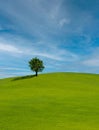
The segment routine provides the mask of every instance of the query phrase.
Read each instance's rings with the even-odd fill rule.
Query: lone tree
[[[38,76],[38,72],[42,72],[45,67],[44,68],[43,61],[39,59],[36,57],[34,58],[32,58],[29,62],[30,69],[36,73],[36,76]]]

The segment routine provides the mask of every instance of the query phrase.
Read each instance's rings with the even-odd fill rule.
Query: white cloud
[[[15,46],[7,44],[0,43],[0,51],[3,51],[13,53],[22,53],[22,51],[18,48]]]
[[[34,55],[35,56],[39,56],[55,60],[62,61],[74,61],[78,59],[78,56],[75,54],[69,51],[64,49],[60,49],[60,48],[54,45],[52,46],[46,46],[42,51],[42,48],[40,47],[36,47],[34,46],[31,48],[22,47],[14,45],[8,44],[6,44],[0,43],[0,51],[3,52],[10,53],[12,55],[16,54],[18,56],[22,56],[27,55],[27,56],[31,55],[30,56]]]
[[[51,37],[52,34],[58,33],[57,29],[58,30],[59,29],[58,26],[60,27],[69,22],[69,20],[66,20],[64,17],[61,21],[62,4],[62,2],[63,0],[60,1],[56,0],[50,2],[48,1],[42,0],[42,2],[38,0],[30,0],[26,1],[20,0],[16,0],[18,1],[10,2],[6,3],[5,1],[1,3],[3,4],[1,6],[0,4],[0,8],[4,14],[8,15],[10,19],[12,22],[13,29],[20,32],[23,32],[31,36],[35,36],[39,38],[47,38]],[[47,8],[46,6],[47,3]],[[9,22],[8,24],[10,24]]]
[[[86,58],[87,59],[82,62],[82,63],[87,66],[94,67],[99,67],[99,47],[98,47],[96,48],[92,51],[92,53]]]
[[[21,68],[9,67],[0,67],[0,71],[8,70],[12,70],[23,71],[29,71],[27,69]]]
[[[62,18],[59,22],[59,24],[62,28],[65,24],[69,24],[70,23],[70,19],[63,18],[63,20]]]
[[[60,15],[62,6],[62,1],[64,0],[59,1],[55,0],[51,6],[51,8],[49,14],[50,18],[55,21],[57,20]]]
[[[83,62],[83,64],[88,66],[95,67],[99,67],[99,58],[94,58],[96,59],[90,59]]]
[[[17,76],[21,76],[24,75],[22,76],[26,75],[30,75],[32,73],[28,72],[18,72],[14,73],[16,72],[12,73],[6,73],[8,72],[4,73],[6,72],[0,74],[0,79],[5,78]]]

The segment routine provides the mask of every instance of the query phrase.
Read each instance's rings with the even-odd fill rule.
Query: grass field
[[[36,77],[29,76],[25,77],[15,78],[1,79],[0,82],[0,130],[99,130],[99,75],[87,74],[65,73],[54,73],[52,74],[43,74]]]

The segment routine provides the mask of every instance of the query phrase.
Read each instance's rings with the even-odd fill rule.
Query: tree
[[[36,76],[38,76],[38,72],[42,72],[45,67],[44,68],[43,61],[39,59],[36,57],[34,58],[32,58],[29,62],[30,69],[36,73]]]

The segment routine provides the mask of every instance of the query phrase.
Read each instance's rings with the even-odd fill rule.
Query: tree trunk
[[[36,76],[38,76],[38,72],[36,70]]]

